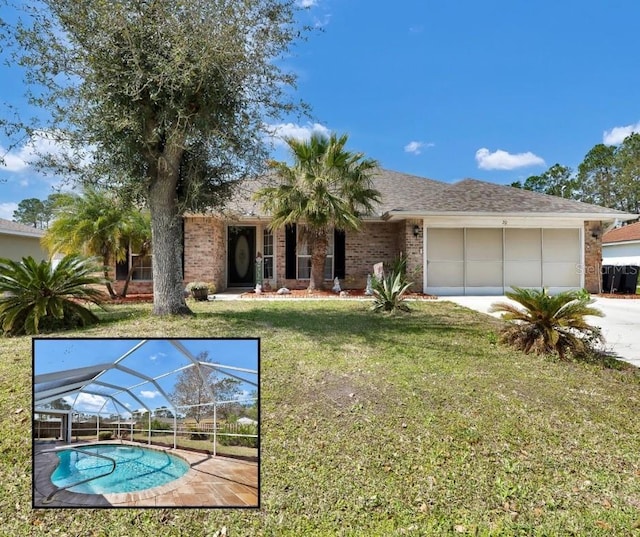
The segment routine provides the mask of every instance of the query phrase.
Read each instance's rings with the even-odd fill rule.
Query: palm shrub
[[[95,274],[101,269],[93,260],[73,254],[66,256],[54,267],[51,261],[36,262],[32,257],[23,258],[21,262],[0,258],[0,324],[2,332],[8,335],[37,334],[42,330],[56,330],[88,325],[98,321],[97,316],[83,304],[87,302],[100,305],[105,298],[104,294],[92,286],[104,284],[104,279]]]
[[[603,339],[599,328],[592,326],[585,321],[586,316],[604,316],[600,310],[591,306],[594,300],[580,291],[567,291],[551,296],[546,289],[525,289],[514,287],[513,291],[504,293],[508,298],[520,304],[522,308],[510,303],[496,303],[491,306],[489,312],[503,312],[502,318],[510,322],[502,332],[502,341],[526,353],[534,352],[540,354],[556,354],[563,360],[569,355],[580,356],[596,351],[596,345],[602,343]]]
[[[411,310],[404,301],[406,292],[411,288],[412,282],[407,281],[402,272],[391,272],[380,279],[376,279],[372,282],[373,300],[372,310],[378,312],[390,312],[399,311],[408,312]]]

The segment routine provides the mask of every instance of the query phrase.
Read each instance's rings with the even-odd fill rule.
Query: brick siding
[[[585,274],[584,283],[585,289],[591,293],[599,293],[601,289],[602,279],[601,271],[602,263],[602,223],[598,221],[586,221],[584,228],[585,245],[584,260],[585,265],[584,268]]]
[[[206,216],[185,217],[184,226],[184,257],[185,261],[184,274],[185,285],[190,282],[197,281],[202,281],[215,284],[218,292],[226,289],[226,242],[224,221],[219,218]]]

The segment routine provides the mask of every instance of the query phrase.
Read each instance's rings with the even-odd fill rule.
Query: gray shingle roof
[[[373,217],[384,218],[390,215],[401,217],[403,213],[415,215],[475,213],[496,214],[551,214],[580,216],[585,215],[624,219],[630,215],[620,211],[507,186],[471,179],[465,179],[452,184],[380,168],[373,178],[374,187],[381,192],[381,201]],[[256,179],[244,181],[228,204],[225,214],[243,217],[267,217],[259,203],[252,200],[251,195],[260,187],[274,183],[274,177],[266,175]]]
[[[506,213],[561,214],[567,215],[572,214],[595,214],[610,215],[614,213],[627,214],[620,211],[572,200],[502,185],[471,179],[464,179],[439,190],[428,199],[430,205],[426,205],[417,200],[412,201],[408,208],[417,212],[490,213],[502,214]]]
[[[6,234],[26,236],[41,237],[44,235],[44,231],[23,224],[0,218],[0,234]]]

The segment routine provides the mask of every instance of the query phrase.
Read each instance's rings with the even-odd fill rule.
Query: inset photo
[[[33,508],[198,507],[259,508],[259,361],[260,343],[258,338],[218,339],[61,339],[33,338]]]

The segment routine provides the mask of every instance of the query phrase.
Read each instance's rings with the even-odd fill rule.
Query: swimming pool
[[[112,461],[86,453],[88,452],[112,459],[116,462],[114,473],[66,489],[72,492],[84,494],[102,494],[131,492],[144,490],[162,485],[181,477],[189,470],[189,464],[184,460],[167,452],[135,446],[101,444],[89,446],[82,446],[82,452],[66,449],[56,453],[60,462],[50,478],[55,486],[62,488],[87,479],[105,474],[113,468]]]

